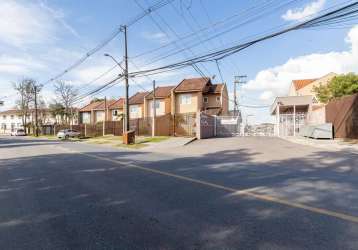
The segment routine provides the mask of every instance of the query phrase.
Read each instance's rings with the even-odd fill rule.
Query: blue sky
[[[0,97],[7,96],[5,105],[2,109],[9,108],[15,104],[11,82],[17,81],[24,77],[32,77],[40,82],[44,82],[64,69],[108,36],[120,25],[142,12],[141,6],[145,9],[156,1],[152,0],[122,1],[114,0],[93,1],[75,0],[1,0],[0,5],[0,63]],[[347,2],[347,0],[295,0],[277,1],[257,0],[253,1],[221,0],[176,0],[130,27],[128,33],[129,42],[130,70],[137,70],[134,65],[141,69],[164,65],[205,53],[210,50],[235,44],[282,25],[288,25],[302,20],[334,5]],[[338,29],[323,28],[311,30],[295,31],[256,45],[219,62],[225,81],[232,97],[234,74],[247,74],[248,83],[239,90],[240,102],[245,105],[262,105],[271,104],[274,96],[286,94],[291,79],[318,77],[330,72],[344,73],[357,70],[358,27],[350,26]],[[101,85],[121,71],[116,69],[102,79],[88,86],[87,83],[110,68],[114,64],[102,54],[109,53],[121,60],[123,56],[123,36],[120,35],[81,65],[61,78],[77,86],[82,93]],[[189,68],[179,71],[152,77],[159,85],[178,84],[183,78],[199,76],[193,69]],[[251,122],[261,122],[269,120],[268,109],[255,109],[243,108],[244,114],[255,114],[250,118]],[[163,59],[152,64],[147,64],[161,54],[179,49],[195,43],[201,44],[174,56]],[[131,94],[151,87],[150,78],[135,79],[138,84],[131,82],[130,90]],[[214,82],[221,81],[216,65],[212,63],[198,66],[209,76],[216,75]],[[122,83],[97,96],[117,97],[125,95]],[[43,90],[42,97],[48,103],[53,102],[55,97],[50,83]],[[222,25],[217,25],[201,33],[197,31],[233,15],[237,15],[235,19]],[[134,56],[173,41],[177,42],[155,53],[138,57]],[[235,29],[205,43],[201,43],[207,38],[218,32],[228,29],[234,25],[238,25]],[[189,39],[177,39],[177,38],[195,32]],[[247,19],[251,22],[242,25]]]

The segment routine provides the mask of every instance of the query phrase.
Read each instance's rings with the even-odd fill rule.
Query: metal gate
[[[296,113],[296,115],[290,114],[280,114],[279,133],[280,136],[289,136],[298,135],[301,128],[303,126],[306,124],[307,117],[306,113]],[[296,120],[294,124],[294,119]]]
[[[238,116],[216,116],[216,136],[219,137],[241,136],[241,124],[240,117]]]

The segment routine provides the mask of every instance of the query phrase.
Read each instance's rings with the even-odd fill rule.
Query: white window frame
[[[192,95],[190,94],[181,94],[180,97],[180,104],[183,105],[190,105],[191,103]]]
[[[155,100],[155,104],[157,110],[158,109],[160,108],[160,100]],[[151,104],[151,109],[153,109],[153,105],[154,101],[152,101]]]

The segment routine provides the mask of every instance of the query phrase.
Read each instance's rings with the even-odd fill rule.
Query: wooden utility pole
[[[235,75],[234,86],[234,116],[237,116],[238,114],[239,107],[239,103],[237,97],[237,87],[235,86],[240,85],[246,83],[246,82],[244,79],[248,76],[244,75],[237,75],[236,77]]]
[[[124,33],[124,58],[125,66],[124,70],[125,82],[125,131],[129,131],[129,92],[129,85],[128,66],[128,58],[127,39],[127,26],[125,25],[121,26],[121,27]]]
[[[107,118],[107,100],[105,96],[104,101],[104,114],[103,129],[103,136],[105,136],[105,129]]]
[[[38,131],[38,113],[37,98],[37,87],[35,84],[34,88],[34,92],[35,96],[34,95],[35,109],[35,134],[37,138],[39,136]]]
[[[153,103],[152,101],[153,106],[152,113],[153,111],[152,124],[152,134],[153,138],[155,136],[156,122],[156,100],[155,95],[156,97],[155,91],[156,87],[155,84],[155,80],[153,80]]]

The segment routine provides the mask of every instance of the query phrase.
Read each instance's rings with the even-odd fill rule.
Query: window
[[[118,110],[113,110],[112,113],[113,116],[118,116]]]
[[[138,111],[138,106],[130,106],[130,113],[137,113]]]
[[[156,109],[159,109],[160,105],[160,101],[159,100],[155,100],[155,105]],[[153,110],[153,100],[151,103],[151,107]]]
[[[204,97],[203,100],[204,103],[208,103],[208,97]]]
[[[9,116],[12,118],[10,119],[14,119],[14,115]]]
[[[217,96],[216,99],[217,102],[221,102],[221,97],[219,96]]]
[[[3,115],[3,119],[6,119],[6,115]]]
[[[180,103],[181,105],[186,104],[191,104],[191,94],[182,94],[184,95],[180,95]]]

